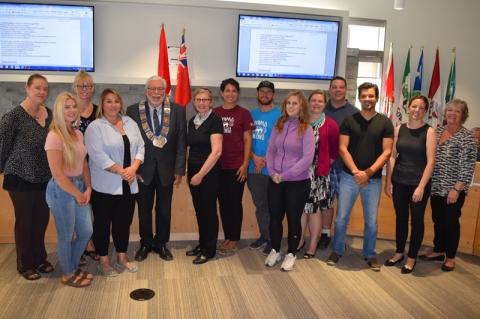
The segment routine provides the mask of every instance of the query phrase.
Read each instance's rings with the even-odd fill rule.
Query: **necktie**
[[[154,109],[153,116],[153,125],[155,136],[159,136],[160,134],[160,124],[157,112],[157,109]]]

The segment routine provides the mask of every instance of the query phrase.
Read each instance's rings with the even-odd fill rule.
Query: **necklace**
[[[167,137],[169,132],[170,120],[170,112],[171,114],[170,103],[167,97],[162,106],[163,110],[162,111],[162,123],[159,136],[158,136],[153,133],[148,124],[146,114],[146,110],[145,101],[139,102],[139,115],[142,128],[144,132],[148,139],[152,142],[154,146],[162,149],[167,142]]]

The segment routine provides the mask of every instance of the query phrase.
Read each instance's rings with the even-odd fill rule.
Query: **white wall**
[[[90,1],[96,5],[96,71],[94,77],[97,82],[112,83],[143,83],[144,79],[155,72],[157,63],[159,27],[162,22],[166,24],[167,39],[170,45],[178,45],[182,28],[186,26],[189,64],[193,85],[215,85],[222,79],[234,75],[235,61],[237,15],[242,10],[277,10],[288,12],[347,16],[372,19],[387,20],[386,42],[394,42],[394,53],[397,93],[400,85],[407,47],[412,45],[412,69],[417,64],[419,46],[425,46],[425,87],[429,85],[434,59],[435,48],[439,46],[440,52],[442,87],[443,93],[450,65],[450,49],[457,47],[457,96],[469,102],[471,115],[466,127],[480,126],[480,107],[475,106],[480,99],[480,88],[477,77],[480,73],[480,64],[476,58],[480,50],[479,32],[480,28],[480,0],[407,0],[405,11],[393,11],[393,0],[295,0],[280,0],[274,1],[284,7],[269,7],[266,0],[253,1],[261,4],[253,4],[208,0],[144,0],[138,1],[116,0]],[[286,88],[300,87],[310,89],[317,85],[310,83],[290,81],[280,85]],[[0,81],[23,81],[27,75],[14,75],[1,72]],[[48,77],[56,81],[71,81],[73,76],[61,74]],[[242,81],[242,86],[253,87],[257,81]],[[344,73],[345,55],[341,59],[340,75]]]
[[[414,48],[412,52],[412,69],[417,67],[419,52],[418,48],[424,46],[425,79],[424,86],[429,87],[434,61],[435,48],[439,46],[442,89],[444,95],[451,61],[451,49],[455,46],[457,50],[456,97],[466,100],[469,104],[470,116],[466,123],[466,127],[480,126],[480,63],[479,59],[480,47],[480,0],[406,0],[406,9],[401,11],[393,10],[393,0],[296,0],[294,4],[337,10],[349,10],[350,17],[387,20],[386,39],[386,50],[391,41],[394,45],[395,83],[396,93],[399,93],[405,62],[407,49],[411,44]],[[276,0],[275,2],[281,4],[293,3],[289,0]]]

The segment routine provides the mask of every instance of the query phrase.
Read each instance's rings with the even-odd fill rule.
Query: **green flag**
[[[445,103],[447,103],[453,99],[455,95],[456,77],[456,51],[455,47],[452,51],[452,62],[449,74],[446,92],[445,99]]]
[[[406,113],[408,107],[408,103],[411,95],[411,80],[410,59],[410,52],[411,48],[409,48],[407,54],[403,76],[402,83],[401,97],[400,99],[404,113]]]

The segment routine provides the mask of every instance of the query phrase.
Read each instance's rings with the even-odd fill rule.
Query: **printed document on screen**
[[[249,67],[249,72],[269,73],[273,68],[277,73],[294,74],[305,74],[305,70],[309,70],[307,74],[324,74],[325,70],[325,57],[318,56],[318,52],[327,52],[326,48],[327,44],[327,35],[324,33],[312,32],[308,33],[294,30],[265,30],[251,29],[251,39]]]

